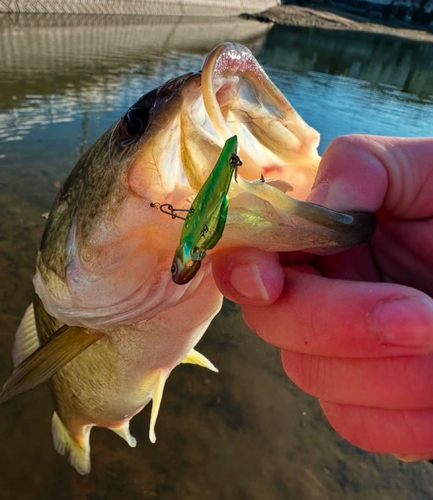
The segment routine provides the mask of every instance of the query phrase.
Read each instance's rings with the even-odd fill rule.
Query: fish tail
[[[81,432],[77,434],[74,439],[71,434],[61,420],[57,413],[55,411],[52,418],[51,429],[55,448],[61,455],[65,456],[67,460],[77,471],[81,475],[87,474],[91,471],[90,452],[90,446],[89,442],[90,432],[92,426],[88,425],[81,428]]]

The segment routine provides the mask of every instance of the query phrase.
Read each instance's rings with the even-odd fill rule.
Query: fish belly
[[[52,430],[56,448],[69,459],[70,463],[82,474],[90,471],[90,452],[89,439],[90,429],[95,426],[108,428],[123,436],[132,447],[136,441],[129,434],[129,420],[153,399],[150,439],[155,440],[154,427],[165,381],[174,367],[186,359],[208,327],[211,321],[221,308],[222,298],[209,274],[194,294],[185,301],[149,320],[132,325],[119,326],[110,330],[105,337],[90,347],[67,365],[52,378],[56,411],[53,418]]]

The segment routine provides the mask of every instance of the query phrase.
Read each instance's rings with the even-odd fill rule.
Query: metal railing
[[[184,15],[200,15],[215,16],[232,15],[244,13],[258,12],[278,4],[280,0],[0,0],[0,12],[41,13],[80,14],[139,15]]]

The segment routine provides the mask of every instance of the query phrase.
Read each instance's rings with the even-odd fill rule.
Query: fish
[[[59,191],[48,216],[37,257],[34,281],[35,296],[18,327],[12,353],[14,368],[0,395],[1,404],[49,380],[55,404],[51,424],[54,446],[81,475],[91,472],[90,435],[93,427],[109,428],[133,447],[137,444],[129,429],[130,420],[151,402],[149,441],[156,442],[156,423],[166,380],[176,366],[188,362],[217,372],[214,365],[194,348],[223,304],[211,272],[212,255],[223,247],[250,246],[272,252],[301,250],[316,254],[332,253],[367,241],[375,231],[375,214],[337,212],[304,201],[310,190],[320,161],[317,149],[320,135],[302,119],[274,84],[247,47],[227,42],[210,51],[200,71],[177,76],[139,98],[82,156]],[[155,203],[188,209],[210,174],[226,141],[236,135],[242,163],[236,183],[232,180],[228,192],[230,200],[224,232],[220,241],[208,254],[194,278],[181,287],[173,282],[170,266],[182,232],[182,222],[161,212]]]
[[[219,157],[211,173],[204,183],[187,213],[181,234],[180,244],[176,250],[171,269],[173,281],[178,284],[186,284],[194,277],[201,266],[201,262],[205,256],[207,250],[214,248],[222,236],[226,222],[229,200],[228,193],[233,175],[242,162],[237,155],[238,149],[238,142],[237,137],[233,136],[226,141]]]

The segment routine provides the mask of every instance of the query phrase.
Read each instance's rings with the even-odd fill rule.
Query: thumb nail
[[[326,182],[322,182],[320,183],[314,187],[310,194],[308,195],[307,200],[309,202],[321,205],[323,205],[329,192],[329,184]]]
[[[246,264],[235,267],[231,272],[230,277],[230,282],[235,291],[245,298],[268,301],[269,299],[269,294],[266,288],[261,275],[259,266],[255,264]]]
[[[324,181],[315,186],[309,195],[306,201],[325,206],[330,209],[343,211],[346,210],[353,205],[355,193],[353,187],[349,185],[344,179],[335,179],[330,183]]]

